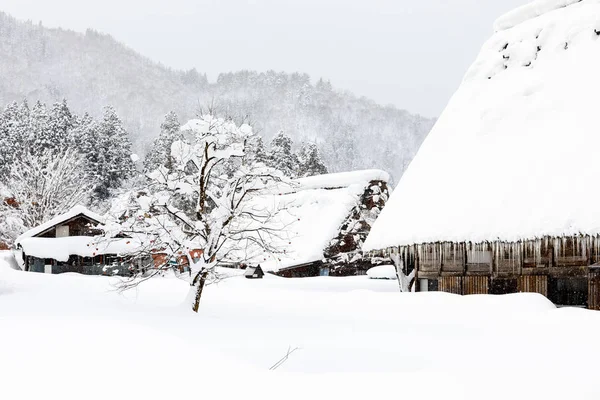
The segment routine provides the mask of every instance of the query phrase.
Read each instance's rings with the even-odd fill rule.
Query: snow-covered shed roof
[[[244,276],[249,277],[254,277],[256,274],[256,278],[261,276],[265,274],[264,273],[261,268],[259,264],[258,266],[249,266],[245,269],[244,274]]]
[[[69,257],[73,255],[84,257],[91,257],[108,254],[121,255],[126,255],[135,251],[141,247],[142,243],[137,240],[129,238],[121,239],[100,239],[92,237],[78,236],[73,237],[53,238],[45,238],[31,237],[22,239],[20,244],[24,254],[38,258],[44,258],[53,259],[62,262],[68,261]]]
[[[373,227],[362,249],[371,250],[401,245],[442,241],[472,241],[532,239],[546,235],[600,234],[600,208],[597,201],[600,190],[597,181],[600,171],[598,156],[600,143],[598,95],[600,91],[600,0],[542,0],[518,9],[500,18],[495,24],[496,32],[484,45],[479,55],[399,183],[391,198]]]
[[[270,202],[275,207],[285,208],[285,212],[280,213],[281,225],[285,227],[285,234],[281,239],[278,247],[282,249],[282,254],[270,254],[262,253],[254,257],[250,262],[259,263],[264,271],[275,271],[285,268],[314,262],[323,259],[324,251],[338,234],[342,225],[348,217],[352,209],[360,203],[361,197],[372,182],[377,181],[388,182],[389,176],[386,172],[378,170],[359,171],[321,175],[296,180],[289,191],[271,196],[271,198],[260,200]]]
[[[96,222],[101,223],[105,220],[103,217],[89,210],[85,207],[80,205],[76,205],[64,214],[59,215],[44,223],[25,232],[16,239],[15,243],[20,243],[24,239],[34,237],[54,227],[81,215],[82,215]]]

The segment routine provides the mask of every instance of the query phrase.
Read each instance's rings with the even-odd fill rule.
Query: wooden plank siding
[[[489,293],[489,278],[486,276],[467,276],[463,277],[459,276],[445,276],[438,279],[438,290],[443,292],[462,295],[487,294]]]
[[[590,271],[588,281],[588,308],[594,310],[600,310],[600,270],[595,269],[595,270]]]
[[[463,295],[485,294],[489,294],[489,277],[485,276],[465,276],[463,282]]]
[[[547,297],[548,295],[548,277],[544,275],[526,275],[524,276],[519,276],[517,280],[517,286],[518,292],[527,293],[539,293]]]
[[[447,276],[441,277],[438,281],[438,290],[442,292],[457,294],[462,294],[463,277],[457,276]]]

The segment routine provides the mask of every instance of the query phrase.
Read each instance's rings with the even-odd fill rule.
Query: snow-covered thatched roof
[[[369,250],[407,244],[446,241],[518,240],[551,235],[600,234],[600,208],[598,204],[600,165],[598,150],[600,146],[600,107],[598,101],[600,89],[600,0],[542,0],[518,9],[499,19],[495,24],[496,32],[487,42],[405,174],[372,230],[363,248]]]
[[[34,237],[54,227],[81,215],[82,215],[95,222],[100,223],[104,221],[103,217],[89,210],[85,206],[77,205],[72,208],[64,214],[59,215],[44,223],[25,232],[16,239],[15,243],[18,244],[24,239]]]
[[[259,200],[274,204],[278,207],[285,208],[285,212],[280,214],[282,224],[285,228],[284,237],[278,245],[282,252],[281,254],[259,254],[251,261],[261,264],[263,271],[275,271],[280,269],[314,262],[323,259],[325,250],[339,233],[342,225],[346,220],[354,207],[358,205],[365,191],[373,181],[388,182],[389,176],[386,172],[378,170],[368,170],[320,175],[307,178],[297,179],[287,192]]]

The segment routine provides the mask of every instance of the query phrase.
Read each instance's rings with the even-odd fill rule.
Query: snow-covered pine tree
[[[314,143],[304,143],[300,149],[298,157],[299,165],[297,175],[299,177],[305,177],[317,175],[327,174],[329,171],[321,159],[317,145]]]
[[[100,184],[103,170],[102,164],[104,160],[101,157],[103,142],[98,132],[98,124],[90,115],[86,113],[81,118],[77,118],[75,125],[69,136],[69,147],[77,150],[83,156],[84,164],[84,171],[91,183],[95,192]]]
[[[170,152],[172,143],[180,139],[181,135],[180,130],[180,123],[177,114],[171,110],[165,117],[161,125],[161,131],[158,137],[154,141],[151,149],[146,155],[144,162],[144,172],[152,171],[162,165],[170,168],[171,161]]]
[[[30,118],[30,110],[27,101],[23,101],[21,104],[13,103],[9,104],[3,112],[0,118],[0,178],[6,177],[14,160],[22,155],[24,149],[28,147],[28,141]]]
[[[263,141],[262,137],[256,134],[254,134],[246,140],[246,150],[244,158],[244,164],[253,163],[267,163],[267,153]]]
[[[296,173],[298,169],[298,160],[296,155],[292,151],[292,147],[293,143],[291,138],[284,133],[284,131],[281,131],[272,139],[270,151],[267,157],[267,165],[283,172],[286,176],[294,178],[296,177]]]
[[[21,146],[20,147],[21,141],[15,134],[15,130],[13,126],[17,120],[19,112],[19,106],[15,101],[6,107],[0,115],[0,181],[9,172],[11,164],[15,154]]]
[[[28,137],[28,150],[35,155],[40,155],[46,151],[54,148],[55,144],[55,139],[53,133],[50,128],[49,119],[49,115],[45,104],[38,100],[31,110],[29,122]]]
[[[52,134],[52,139],[54,142],[52,148],[62,150],[69,146],[69,140],[70,132],[74,127],[76,120],[68,107],[66,99],[62,99],[64,101],[55,103],[49,113],[49,127]]]
[[[109,198],[111,190],[119,188],[125,180],[132,176],[135,170],[134,164],[131,158],[132,152],[132,144],[125,129],[124,129],[121,121],[113,107],[107,106],[104,110],[104,115],[102,121],[98,123],[94,130],[98,137],[98,145],[97,149],[98,161],[94,168],[95,168],[98,181],[95,192],[101,200]]]

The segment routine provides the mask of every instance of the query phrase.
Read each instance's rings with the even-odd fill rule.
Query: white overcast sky
[[[529,1],[522,0],[190,0],[0,0],[0,9],[18,18],[80,31],[90,27],[109,34],[146,56],[175,68],[196,68],[214,81],[218,73],[246,69],[308,72],[314,79],[321,77],[329,79],[336,87],[427,116],[438,116],[459,84],[467,68],[474,60],[483,42],[492,35],[492,22],[503,13]]]

